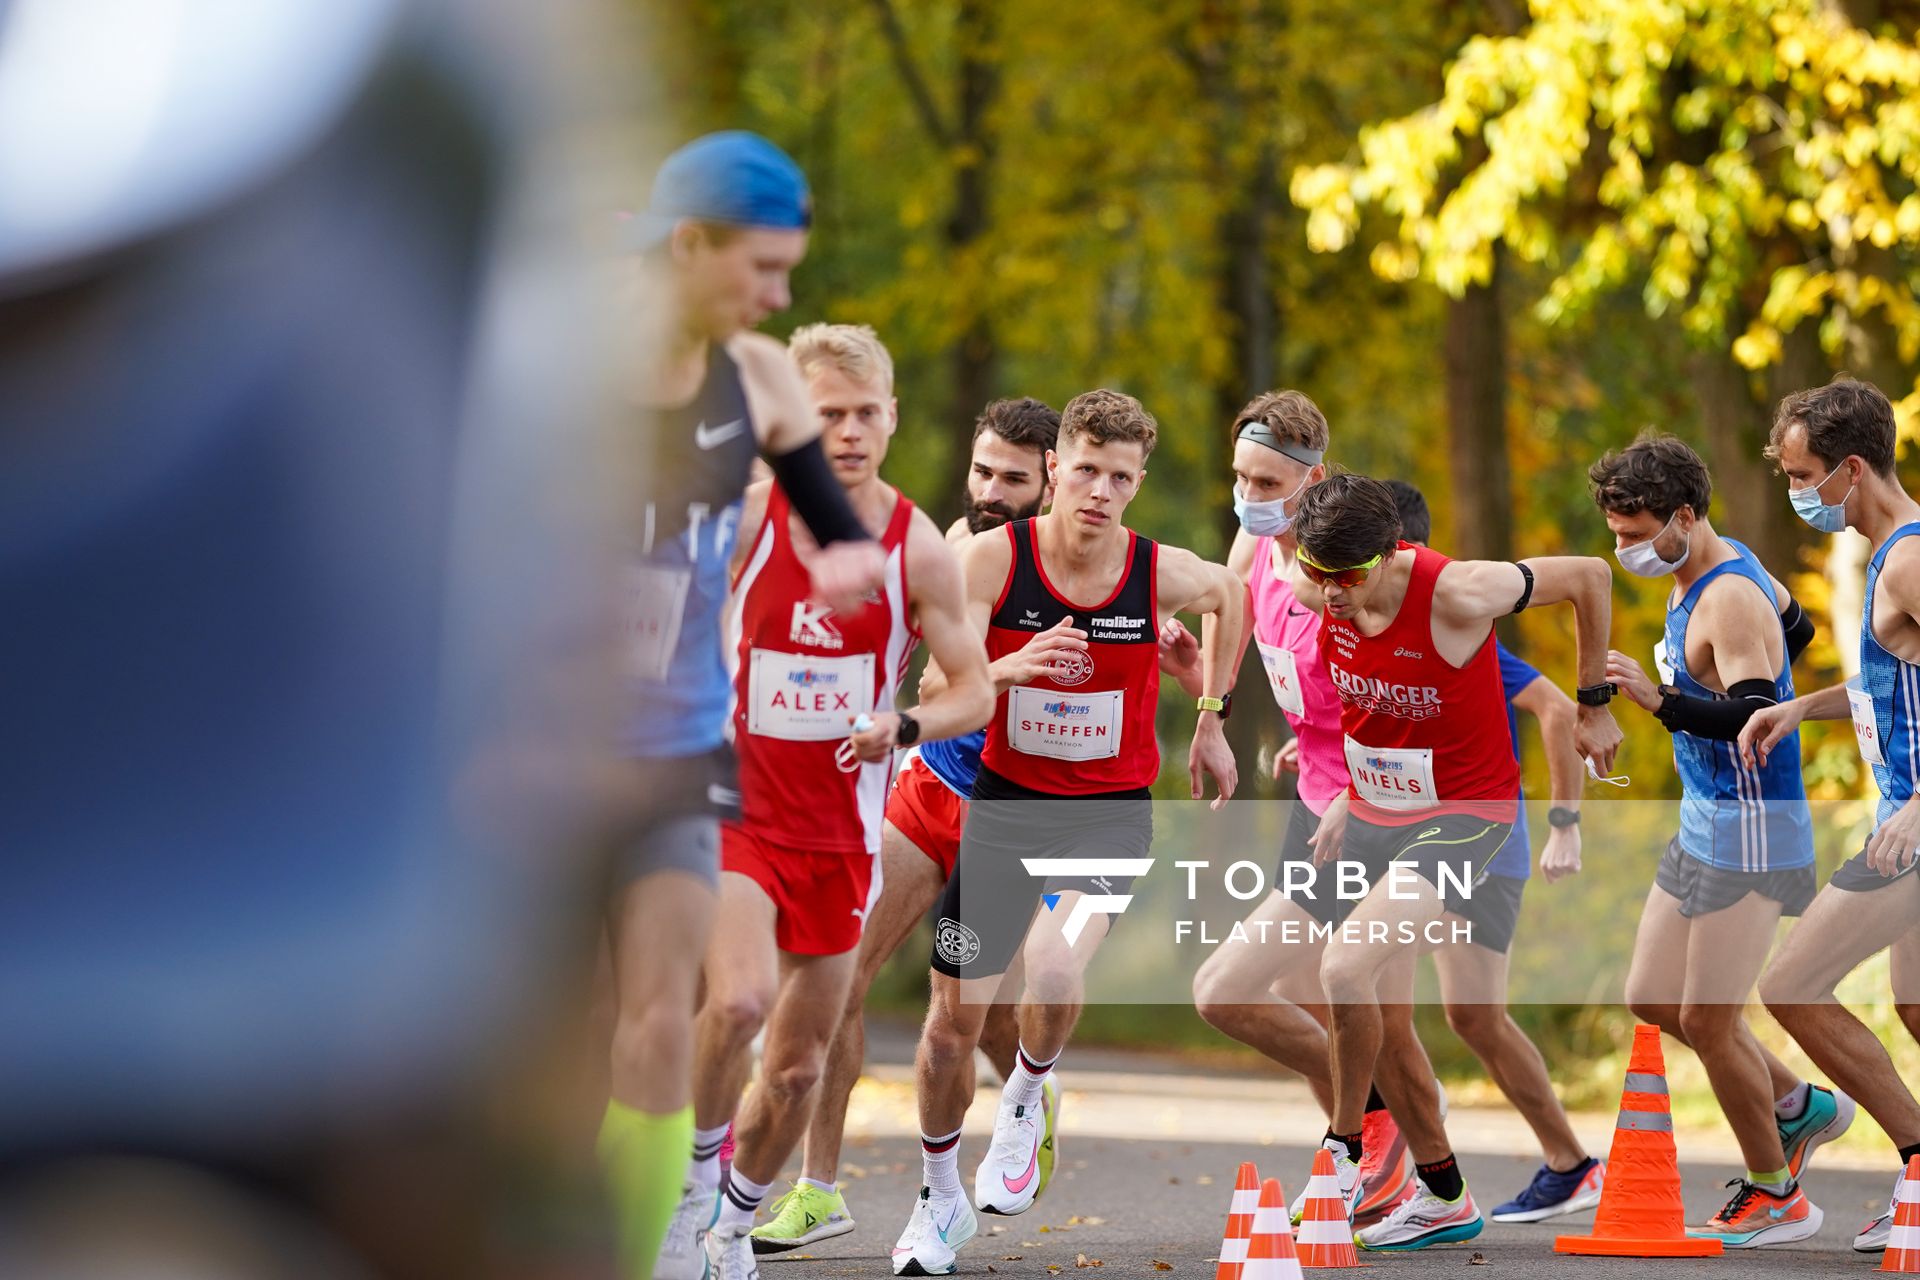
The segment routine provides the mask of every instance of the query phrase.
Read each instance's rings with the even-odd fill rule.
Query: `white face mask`
[[[1671,528],[1678,513],[1677,509],[1662,529],[1652,537],[1628,546],[1616,548],[1615,555],[1624,570],[1637,576],[1655,578],[1671,575],[1687,561],[1691,549],[1690,540],[1685,544],[1678,560],[1667,561],[1658,553],[1655,544]]]
[[[1285,510],[1286,505],[1301,493],[1308,483],[1304,478],[1294,492],[1283,498],[1254,502],[1245,498],[1241,486],[1236,484],[1233,494],[1233,505],[1236,516],[1245,531],[1254,537],[1269,537],[1283,535],[1291,528],[1292,518]]]

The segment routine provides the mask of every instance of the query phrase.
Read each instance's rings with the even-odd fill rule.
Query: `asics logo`
[[[740,435],[748,425],[743,417],[711,428],[702,420],[695,429],[695,442],[698,448],[704,451],[712,449]]]

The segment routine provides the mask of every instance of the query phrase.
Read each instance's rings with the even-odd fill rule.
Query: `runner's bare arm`
[[[1158,552],[1156,590],[1160,608],[1170,613],[1185,609],[1201,613],[1201,674],[1203,695],[1218,698],[1230,689],[1232,676],[1244,655],[1249,595],[1246,583],[1227,567],[1204,561],[1188,550],[1162,545]],[[1237,767],[1223,734],[1221,716],[1212,710],[1199,712],[1189,759],[1191,795],[1196,800],[1204,796],[1204,776],[1213,776],[1219,791],[1211,807],[1218,811],[1231,797],[1237,785]]]
[[[1013,550],[1004,527],[969,537],[956,551],[965,581],[967,614],[982,648],[996,604],[1012,566]],[[1040,678],[1058,660],[1071,652],[1087,650],[1087,630],[1075,624],[1085,621],[1070,616],[1048,630],[1034,635],[1027,645],[990,663],[988,670],[995,696],[1015,686]],[[936,663],[930,663],[919,690],[923,699],[938,693],[945,683]]]
[[[1242,529],[1236,531],[1227,560],[1227,567],[1244,581],[1250,581],[1260,541]]]
[[[1550,799],[1554,806],[1579,812],[1584,786],[1583,768],[1574,733],[1577,717],[1577,704],[1544,676],[1532,681],[1512,697],[1513,706],[1535,717],[1548,766]],[[1542,876],[1550,883],[1580,870],[1581,837],[1578,825],[1552,829],[1540,853]]]
[[[821,436],[820,428],[799,374],[779,341],[756,332],[741,332],[727,341],[727,350],[739,367],[753,424],[762,452],[771,455],[785,454]]]
[[[1745,680],[1764,681],[1771,689],[1784,656],[1777,603],[1747,587],[1743,581],[1725,575],[1709,585],[1700,602],[1706,616],[1701,620],[1719,692],[1730,691]]]
[[[958,517],[950,524],[944,535],[946,543],[951,547],[957,548],[965,543],[970,537],[974,536],[968,527],[965,517]]]
[[[744,493],[742,513],[736,534],[730,569],[732,576],[737,576],[759,535],[764,522],[773,482],[769,480],[751,484]]]
[[[984,725],[993,711],[994,698],[981,639],[969,618],[960,564],[930,519],[916,509],[910,522],[906,550],[906,573],[911,613],[931,656],[942,674],[941,687],[929,697],[923,685],[921,701],[907,713],[919,723],[921,740],[944,739],[967,733]],[[900,715],[884,710],[874,715],[872,728],[851,736],[855,750],[862,760],[881,760],[896,746]]]

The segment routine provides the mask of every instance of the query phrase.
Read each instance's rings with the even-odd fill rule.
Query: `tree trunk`
[[[1750,373],[1726,351],[1718,348],[1694,352],[1686,363],[1715,492],[1710,514],[1719,531],[1747,543],[1776,577],[1784,578],[1799,568],[1800,539],[1785,494],[1785,486],[1763,454],[1771,422],[1771,408],[1755,400]]]
[[[950,159],[955,166],[953,207],[945,230],[951,256],[961,261],[974,252],[990,227],[990,184],[997,141],[987,120],[998,86],[998,67],[992,51],[996,35],[992,0],[960,0],[954,38],[958,55],[956,125]],[[976,418],[995,393],[998,367],[997,343],[989,310],[976,298],[968,304],[973,308],[951,352],[950,400],[944,427],[952,444],[951,453],[964,467]],[[960,497],[951,495],[942,502],[945,521],[959,516]]]
[[[1506,334],[1500,296],[1504,253],[1496,246],[1492,274],[1487,286],[1470,288],[1462,297],[1448,301],[1444,341],[1453,531],[1446,553],[1467,559],[1510,559],[1512,555],[1512,500],[1507,438]]]

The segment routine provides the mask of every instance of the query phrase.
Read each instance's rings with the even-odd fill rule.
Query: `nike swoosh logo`
[[[1294,607],[1289,607],[1289,616],[1297,617],[1300,616],[1305,616],[1308,611],[1302,608]]]
[[[1010,1193],[1017,1194],[1023,1192],[1035,1175],[1037,1168],[1038,1143],[1036,1143],[1026,1170],[1018,1179],[1009,1179],[1003,1173],[1002,1178],[1003,1184]]]
[[[695,429],[695,444],[702,450],[710,450],[741,434],[746,428],[747,424],[745,418],[739,418],[710,429],[703,421]]]
[[[958,1204],[956,1203],[950,1211],[947,1221],[943,1224],[937,1226],[938,1233],[943,1243],[947,1242],[949,1231],[957,1218]]]

